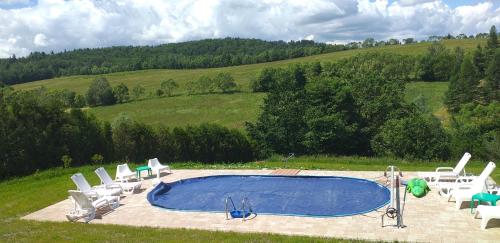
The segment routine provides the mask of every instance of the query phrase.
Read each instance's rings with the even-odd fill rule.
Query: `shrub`
[[[95,165],[102,164],[102,163],[104,159],[104,157],[102,155],[98,154],[94,154],[91,158],[92,163]]]
[[[142,85],[138,84],[136,84],[132,89],[132,91],[133,99],[136,100],[140,99],[144,94],[145,93],[145,89]]]
[[[162,90],[162,94],[159,96],[163,95],[172,96],[173,94],[174,89],[178,88],[178,84],[172,79],[168,79],[161,82],[160,87],[161,92]],[[158,95],[158,92],[157,93]]]
[[[63,163],[63,168],[67,168],[71,167],[71,164],[72,160],[70,156],[66,155],[65,155],[63,156],[62,156],[61,160]]]
[[[127,86],[125,84],[121,83],[119,85],[113,88],[113,94],[115,99],[117,103],[124,103],[129,101],[129,90]]]
[[[222,72],[223,73],[218,73],[216,77],[214,79],[215,84],[219,90],[223,93],[227,93],[236,91],[237,84],[234,82],[234,78],[228,73]]]
[[[106,78],[102,77],[97,77],[91,84],[88,90],[87,89],[86,97],[87,103],[89,106],[93,106],[108,105],[114,104],[116,102],[115,98],[113,94],[113,91],[109,83]]]

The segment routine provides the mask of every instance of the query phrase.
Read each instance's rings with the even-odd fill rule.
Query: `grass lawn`
[[[142,227],[134,227],[111,225],[98,225],[66,222],[62,223],[40,222],[20,220],[19,217],[40,209],[67,198],[67,190],[75,188],[69,177],[74,173],[79,172],[83,173],[91,184],[98,184],[98,177],[92,172],[97,166],[83,166],[83,167],[64,169],[59,168],[47,170],[28,176],[0,182],[0,225],[0,241],[5,242],[11,241],[22,242],[85,241],[154,241],[191,242],[213,241],[218,242],[269,242],[273,241],[288,242],[337,242],[342,240],[308,237],[286,236],[272,234],[217,232],[198,230],[174,229],[165,229]],[[312,156],[295,158],[284,164],[281,157],[276,156],[265,161],[237,164],[223,164],[205,165],[198,163],[169,163],[175,169],[189,168],[204,169],[232,169],[286,168],[341,170],[373,170],[382,172],[389,164],[398,165],[403,171],[426,170],[432,170],[438,166],[452,166],[457,162],[414,162],[383,158],[347,157]],[[467,166],[468,172],[480,173],[485,163],[476,162],[470,162]],[[115,164],[104,166],[113,175],[115,171]],[[496,181],[500,181],[500,173],[496,172],[492,175]],[[131,164],[132,169],[138,165]]]
[[[353,56],[360,53],[376,51],[413,55],[423,54],[431,43],[419,43],[417,44],[379,47],[373,48],[350,50],[330,53],[286,60],[266,63],[219,68],[175,70],[169,69],[146,70],[115,73],[103,75],[109,80],[112,86],[122,82],[130,88],[137,84],[141,84],[146,88],[147,92],[151,92],[155,89],[159,88],[161,81],[170,78],[174,79],[179,85],[178,93],[185,93],[185,86],[188,81],[196,79],[202,75],[213,76],[220,72],[228,72],[233,76],[243,91],[248,91],[249,87],[250,79],[259,73],[262,68],[269,67],[283,67],[291,64],[318,61],[322,62],[333,61]],[[16,89],[31,89],[43,86],[50,90],[59,89],[65,89],[72,90],[79,93],[84,93],[96,75],[82,75],[78,76],[70,76],[32,82],[12,86]],[[480,43],[484,44],[486,40],[480,40],[469,39],[465,40],[446,40],[442,42],[450,49],[460,46],[468,51],[472,50]]]

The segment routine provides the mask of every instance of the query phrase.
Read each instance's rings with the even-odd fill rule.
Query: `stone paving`
[[[263,232],[292,235],[301,235],[355,239],[422,242],[500,242],[500,220],[491,220],[486,230],[480,230],[480,219],[475,219],[468,208],[464,204],[462,209],[458,211],[454,209],[454,202],[449,202],[438,194],[436,190],[431,191],[426,197],[418,199],[408,194],[404,214],[404,224],[408,227],[400,229],[390,226],[381,228],[381,216],[384,212],[384,208],[366,214],[346,217],[323,218],[288,216],[260,215],[244,222],[238,219],[226,220],[224,213],[214,213],[186,212],[174,211],[151,206],[146,198],[147,193],[152,189],[151,178],[144,180],[140,193],[125,196],[121,201],[121,206],[115,210],[90,222],[92,224],[110,224],[172,228],[181,228],[223,231],[252,232]],[[212,175],[237,174],[242,175],[255,174],[264,175],[271,174],[272,170],[175,170],[172,174],[163,176],[162,181],[171,182],[182,179]],[[70,211],[73,206],[68,199],[47,207],[22,218],[28,220],[51,221],[66,221],[65,214]],[[372,180],[379,179],[383,172],[335,171],[312,171],[302,170],[298,175],[335,176],[345,176],[363,178]],[[416,173],[404,173],[404,179],[415,177]]]

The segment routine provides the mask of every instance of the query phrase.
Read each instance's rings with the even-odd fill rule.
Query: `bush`
[[[91,160],[94,165],[98,165],[103,163],[104,157],[102,155],[98,154],[94,154],[91,158]]]
[[[124,103],[129,101],[129,90],[127,86],[125,84],[121,83],[119,85],[113,88],[113,94],[115,99],[117,103]]]
[[[87,105],[91,106],[110,105],[115,103],[116,101],[114,95],[113,96],[113,91],[109,83],[106,78],[102,77],[97,77],[91,84],[86,94]]]
[[[372,147],[376,154],[383,156],[394,156],[403,158],[429,160],[436,159],[445,159],[449,158],[449,140],[447,135],[436,118],[414,113],[413,115],[397,119],[390,119],[382,126],[379,133],[372,139]]]
[[[71,167],[71,164],[72,160],[70,156],[66,155],[65,155],[63,156],[62,156],[61,160],[63,163],[63,168],[67,168]]]
[[[140,99],[144,94],[145,93],[145,89],[142,85],[139,84],[135,85],[132,89],[132,91],[133,99],[136,100]]]
[[[234,82],[234,78],[228,73],[223,73],[218,73],[216,77],[215,76],[214,81],[218,89],[223,93],[227,93],[236,91],[237,84]]]
[[[172,79],[170,79],[162,81],[160,85],[161,95],[158,96],[160,96],[165,95],[170,96],[174,95],[173,94],[174,89],[178,88],[178,84]],[[159,93],[157,90],[157,94]]]

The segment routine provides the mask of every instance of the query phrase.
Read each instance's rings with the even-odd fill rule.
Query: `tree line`
[[[105,48],[85,49],[80,49],[58,53],[35,52],[26,57],[18,58],[14,55],[6,59],[0,59],[0,81],[10,85],[62,76],[98,74],[148,69],[160,69],[164,68],[175,69],[222,67],[267,62],[300,57],[345,50],[351,48],[343,45],[330,45],[307,40],[285,42],[281,41],[267,41],[255,39],[227,38],[223,39],[209,39],[179,43],[174,43],[155,46],[122,46]]]
[[[206,163],[219,162],[243,162],[252,160],[254,156],[250,140],[242,132],[217,125],[207,124],[179,128],[153,127],[134,121],[123,115],[119,116],[113,123],[99,121],[96,117],[80,109],[66,109],[63,100],[58,96],[48,95],[40,90],[24,91],[14,91],[8,88],[1,88],[0,93],[0,179],[9,177],[29,174],[38,170],[54,167],[66,167],[117,161],[143,162],[147,158],[157,157],[164,161],[198,161]]]
[[[85,94],[77,94],[76,92],[65,89],[63,90],[54,90],[50,91],[42,87],[37,91],[46,96],[51,96],[60,100],[65,108],[82,108],[86,105],[91,107],[112,105],[120,103],[126,103],[135,100],[139,100],[147,97],[146,90],[142,85],[137,84],[130,88],[123,83],[112,87],[109,82],[105,77],[96,77],[91,83]],[[189,95],[216,93],[230,93],[239,91],[239,88],[234,79],[229,73],[221,72],[212,77],[203,75],[197,79],[188,82],[186,86]],[[174,80],[170,78],[160,81],[160,86],[149,93],[149,97],[170,97],[176,94],[173,92],[179,87],[178,83]]]
[[[334,63],[313,63],[285,68],[266,68],[252,82],[251,88],[256,92],[269,92],[264,101],[262,113],[256,122],[247,124],[248,133],[257,146],[257,151],[264,157],[274,153],[286,154],[291,152],[302,154],[379,155],[428,160],[437,159],[448,159],[451,155],[458,156],[467,150],[482,159],[499,159],[500,137],[500,56],[496,30],[493,25],[486,48],[478,47],[474,54],[466,54],[459,47],[450,53],[440,45],[432,45],[423,57],[414,57],[384,53],[371,53],[363,54]],[[405,83],[421,78],[427,70],[442,80],[451,79],[445,102],[452,116],[450,126],[445,127],[432,115],[426,112],[422,104],[404,102]],[[444,54],[450,54],[448,59],[441,59]],[[479,75],[482,66],[484,75]],[[423,67],[429,63],[431,68]]]

